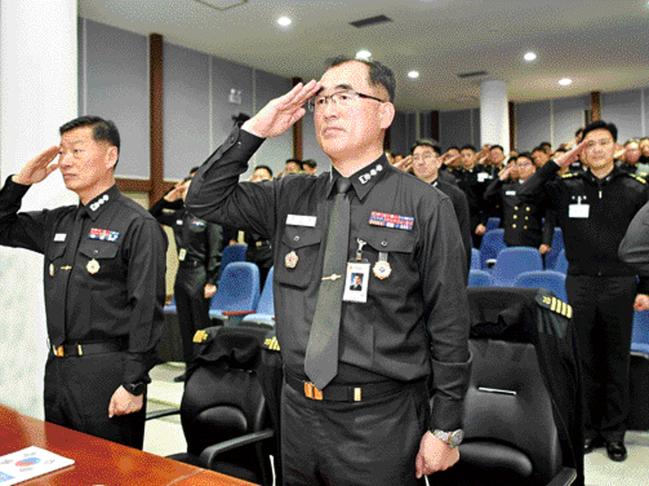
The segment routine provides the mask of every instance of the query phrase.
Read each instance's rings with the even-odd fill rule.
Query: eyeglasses
[[[317,95],[308,101],[307,106],[310,111],[316,111],[321,110],[331,101],[334,105],[342,108],[346,108],[353,105],[359,98],[369,99],[384,103],[385,101],[379,98],[352,90],[341,90],[328,95]]]
[[[586,143],[586,149],[590,150],[594,148],[598,145],[601,147],[606,147],[612,144],[614,140],[610,139],[602,139],[598,141],[596,141],[592,140]]]
[[[522,168],[531,166],[533,165],[532,162],[528,161],[523,161],[525,162],[517,162],[513,164],[516,167]]]

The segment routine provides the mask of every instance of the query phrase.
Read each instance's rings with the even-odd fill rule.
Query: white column
[[[59,141],[58,127],[77,116],[77,0],[0,0],[0,184],[37,153]],[[0,247],[0,402],[32,416],[43,417],[42,397],[44,364],[47,353],[45,318],[43,295],[43,270],[42,256],[23,250]],[[57,171],[45,181],[30,189],[23,201],[22,210],[34,210],[77,202],[76,197],[65,189],[60,175]]]
[[[504,149],[505,156],[509,153],[509,115],[506,82],[499,80],[488,80],[482,82],[480,88],[480,116],[481,144],[500,144]]]

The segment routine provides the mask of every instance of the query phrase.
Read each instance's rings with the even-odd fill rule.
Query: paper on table
[[[0,456],[0,486],[6,486],[13,485],[74,464],[74,460],[58,455],[44,449],[35,446],[31,446],[6,455]]]

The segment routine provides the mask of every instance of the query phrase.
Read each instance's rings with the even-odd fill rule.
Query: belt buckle
[[[310,399],[319,401],[323,400],[323,395],[322,391],[317,388],[312,382],[308,382],[304,381],[304,393],[306,397]]]
[[[52,345],[52,351],[54,356],[60,358],[64,357],[65,356],[64,349],[63,345],[56,346]]]

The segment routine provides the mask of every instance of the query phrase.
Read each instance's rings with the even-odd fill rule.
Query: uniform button
[[[384,240],[380,242],[380,245],[383,247],[387,247],[388,243],[386,240]]]
[[[527,230],[528,228],[527,224],[526,226],[525,224],[524,229]]]
[[[294,236],[293,240],[296,242],[298,242],[300,240],[300,236],[299,235],[295,235],[297,236]]]
[[[525,219],[526,221],[530,219],[529,218],[528,216],[525,216]]]
[[[95,255],[99,253],[99,250],[95,249],[93,252]]]
[[[512,228],[516,229],[515,228],[518,226],[516,224],[512,224]]]
[[[517,219],[519,217],[517,215],[513,215],[513,219]]]
[[[517,210],[520,208],[517,206],[515,206],[514,209]]]
[[[529,206],[526,206],[526,211],[529,211],[527,212],[531,211],[531,208]]]

